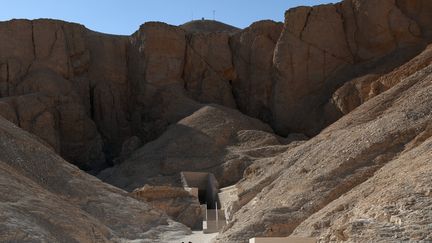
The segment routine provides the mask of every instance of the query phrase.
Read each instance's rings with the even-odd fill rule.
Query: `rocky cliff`
[[[4,152],[0,153],[4,190],[11,191],[10,185],[17,185],[17,193],[32,187],[47,198],[58,197],[58,206],[67,202],[69,218],[78,217],[81,226],[68,236],[78,241],[92,237],[85,225],[96,225],[97,234],[105,240],[141,237],[152,228],[168,222],[163,214],[146,204],[128,198],[123,191],[106,185],[66,164],[55,152],[66,160],[116,186],[130,191],[148,184],[159,186],[176,184],[178,171],[186,170],[213,172],[222,186],[235,185],[239,191],[233,218],[218,238],[218,242],[242,242],[256,235],[277,236],[300,235],[317,237],[324,241],[431,240],[429,225],[431,221],[427,210],[431,203],[428,186],[430,154],[431,98],[430,77],[432,29],[432,4],[427,0],[345,0],[340,3],[290,9],[285,13],[285,22],[260,21],[242,30],[215,21],[194,21],[177,27],[158,22],[145,23],[132,36],[117,36],[94,32],[81,25],[54,20],[13,20],[0,23],[0,115],[35,136],[30,136],[2,119]],[[110,193],[126,204],[125,212],[113,211],[121,225],[132,225],[125,231],[108,219],[111,208]],[[48,242],[69,227],[66,219],[58,219],[59,231],[42,228]],[[95,200],[106,209],[93,208],[80,200],[102,190]],[[149,222],[145,228],[136,227],[126,218],[135,214],[145,217],[139,222]],[[45,156],[29,156],[36,146]],[[53,207],[61,216],[64,212],[54,205],[44,205],[41,199],[41,207]],[[67,186],[66,193],[55,189],[57,185]],[[53,174],[45,178],[41,167]],[[75,175],[81,186],[72,185]],[[9,215],[19,216],[12,206]],[[31,210],[30,204],[24,204],[24,212]],[[29,191],[28,198],[40,198]],[[34,229],[29,226],[23,239]],[[137,207],[149,208],[142,214]],[[12,145],[9,134],[16,134]],[[150,233],[157,238],[157,230]]]
[[[430,128],[432,115],[431,102],[432,75],[430,63],[431,47],[418,57],[427,60],[428,66],[410,66],[416,71],[408,77],[399,76],[398,69],[391,73],[395,79],[401,78],[400,82],[388,91],[371,99],[327,128],[314,138],[268,161],[258,161],[246,170],[244,179],[238,183],[240,209],[235,215],[231,224],[219,238],[219,242],[244,242],[252,235],[281,236],[290,234],[316,237],[324,242],[335,241],[367,242],[372,241],[383,241],[430,240],[430,213],[421,213],[432,204],[428,191],[429,170],[432,152],[430,148],[431,138]]]
[[[182,225],[171,221],[162,211],[157,210],[146,203],[138,201],[130,196],[124,191],[106,184],[82,171],[64,160],[51,149],[40,142],[38,138],[22,130],[0,117],[0,193],[0,241],[5,242],[118,242],[124,240],[147,239],[158,240],[162,234],[173,231],[188,233],[189,229]]]

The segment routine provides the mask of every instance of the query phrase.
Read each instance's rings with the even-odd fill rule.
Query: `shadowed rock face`
[[[271,128],[258,120],[246,116],[237,111],[219,106],[205,106],[191,115],[170,126],[167,131],[158,138],[135,151],[130,157],[120,164],[104,171],[99,175],[104,181],[130,191],[146,184],[161,185],[178,185],[177,181],[179,173],[183,171],[202,171],[214,173],[221,187],[231,185],[241,179],[244,169],[255,160],[265,157],[270,157],[288,149],[291,145],[284,145],[293,141],[281,138],[273,134]]]
[[[1,50],[0,59],[2,74],[0,80],[0,90],[1,103],[9,105],[9,118],[19,126],[39,136],[44,140],[66,159],[87,170],[101,168],[105,163],[104,147],[110,147],[122,142],[123,137],[129,136],[130,130],[125,117],[127,102],[126,92],[128,88],[126,61],[126,50],[127,38],[121,37],[112,37],[91,32],[79,25],[49,20],[27,21],[23,19],[0,23],[0,46]]]

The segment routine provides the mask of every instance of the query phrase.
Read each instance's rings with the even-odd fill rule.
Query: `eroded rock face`
[[[218,33],[197,33],[188,35],[186,60],[183,77],[185,81],[185,88],[195,100],[205,103],[213,103],[223,105],[232,108],[236,108],[236,104],[234,99],[230,81],[236,78],[236,76],[233,64],[231,50],[229,45],[230,33]]]
[[[338,4],[313,7],[302,7],[289,10],[286,14],[284,29],[276,48],[274,58],[276,73],[273,103],[274,126],[277,131],[285,134],[291,131],[300,131],[309,134],[314,134],[339,117],[327,111],[326,102],[334,90],[353,75],[358,76],[362,73],[367,74],[367,68],[357,65],[385,56],[401,48],[414,45],[421,45],[426,37],[418,23],[414,21],[398,7],[395,1],[383,1],[378,4],[373,1],[363,1],[347,0]],[[348,69],[357,70],[357,74],[349,74]]]
[[[377,171],[376,175],[358,187],[331,203],[298,226],[293,234],[314,236],[324,241],[346,241],[350,242],[369,241],[430,241],[432,238],[430,222],[432,221],[430,210],[432,205],[430,185],[431,164],[432,132],[429,126],[415,141],[419,146],[402,155]]]
[[[425,51],[413,59],[388,73],[384,74],[380,73],[367,75],[352,80],[346,83],[333,94],[332,101],[343,114],[347,114],[368,100],[386,91],[400,82],[400,81],[432,63],[431,47],[428,47]]]
[[[97,169],[105,166],[104,144],[103,139],[115,144],[129,132],[123,131],[119,135],[118,129],[128,130],[124,116],[116,114],[122,114],[126,111],[123,100],[116,100],[128,85],[123,85],[126,81],[126,72],[121,72],[119,63],[114,63],[122,55],[115,50],[121,50],[119,42],[127,43],[125,38],[115,37],[107,37],[97,43],[90,41],[98,35],[87,35],[88,31],[82,26],[58,21],[46,20],[27,21],[23,20],[14,20],[0,24],[1,37],[0,44],[1,52],[0,59],[2,74],[0,80],[0,96],[2,100],[10,105],[17,115],[12,121],[29,131],[40,136],[66,159],[87,170]],[[104,90],[111,88],[109,92],[113,97],[102,94],[98,84],[102,79]],[[112,87],[111,83],[122,83],[122,88]],[[118,40],[117,44],[109,45],[114,39]],[[122,53],[125,54],[125,46]],[[111,70],[106,72],[102,70]]]
[[[129,197],[126,192],[103,183],[99,180],[81,171],[61,158],[53,151],[38,142],[34,136],[22,130],[0,117],[0,186],[1,197],[0,201],[0,222],[0,241],[15,241],[86,242],[93,241],[110,242],[125,239],[132,240],[142,238],[157,240],[163,231],[160,226],[168,225],[169,221],[166,215],[148,204]],[[175,228],[181,233],[186,234],[190,231],[184,226]],[[149,236],[148,232],[154,232]]]
[[[201,210],[200,203],[197,198],[181,187],[159,186],[153,186],[145,185],[144,187],[135,189],[132,193],[133,196],[140,200],[142,200],[163,211],[169,216],[175,220],[193,229],[201,229],[204,216]]]
[[[185,64],[186,42],[186,35],[185,31],[177,27],[157,22],[150,22],[141,26],[139,30],[131,37],[129,51],[128,50],[129,73],[132,86],[131,94],[134,100],[132,107],[132,123],[135,132],[145,143],[155,139],[163,133],[169,125],[175,123],[181,119],[189,115],[201,107],[201,105],[187,96],[184,87],[184,80],[182,79],[183,69]]]
[[[245,177],[237,186],[239,191],[239,202],[242,207],[234,216],[233,221],[218,238],[218,242],[245,242],[253,236],[287,236],[291,234],[317,237],[324,241],[333,240],[341,240],[352,242],[375,240],[392,241],[396,238],[402,240],[414,237],[419,240],[430,240],[430,235],[419,232],[428,232],[429,217],[418,218],[431,203],[430,197],[424,196],[428,193],[424,186],[429,176],[430,152],[430,132],[432,109],[431,83],[432,75],[431,66],[416,66],[414,61],[413,74],[404,78],[391,89],[371,99],[327,128],[317,136],[277,157],[264,161],[257,161],[246,170]],[[430,54],[430,50],[426,50],[420,57]],[[418,228],[414,227],[420,221],[424,222]],[[395,172],[399,166],[403,173]],[[401,70],[395,70],[395,75]]]
[[[230,43],[233,54],[233,61],[237,76],[232,81],[233,90],[239,110],[250,116],[258,118],[266,122],[270,122],[272,118],[271,107],[271,100],[273,89],[273,55],[275,47],[282,30],[283,24],[270,21],[261,21],[253,24],[249,27],[233,36]]]
[[[183,171],[203,171],[213,173],[221,186],[226,186],[234,183],[242,177],[244,169],[257,159],[264,157],[270,157],[287,149],[287,145],[282,145],[289,142],[271,133],[271,128],[258,120],[244,116],[240,112],[219,106],[205,106],[196,112],[173,125],[159,138],[147,144],[135,152],[121,164],[102,172],[99,176],[107,182],[128,190],[132,190],[146,184],[161,185],[175,185],[175,178]]]
[[[428,22],[432,18],[427,10],[431,5],[423,1],[382,1],[378,4],[371,0],[365,1],[347,0],[337,4],[295,8],[287,11],[284,24],[262,20],[241,31],[212,21],[194,22],[178,27],[156,22],[145,23],[131,37],[100,34],[86,29],[80,25],[50,20],[17,20],[1,23],[0,28],[1,37],[0,76],[0,97],[5,98],[35,94],[53,99],[41,112],[46,112],[38,119],[39,113],[29,114],[24,118],[37,124],[29,124],[23,120],[22,127],[39,135],[64,157],[84,169],[96,171],[111,164],[113,158],[119,155],[123,141],[132,136],[137,136],[145,143],[156,139],[171,125],[201,108],[203,104],[214,103],[239,110],[248,115],[269,123],[278,134],[285,136],[294,131],[313,135],[368,99],[364,93],[368,90],[385,90],[388,85],[372,81],[370,74],[381,76],[396,68],[420,51],[431,38]],[[21,116],[8,117],[20,125]],[[39,131],[42,123],[48,127],[48,131]],[[391,57],[400,60],[385,64]],[[7,109],[15,109],[16,104]]]

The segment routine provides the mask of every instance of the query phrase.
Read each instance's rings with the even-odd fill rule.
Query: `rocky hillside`
[[[389,90],[368,101],[324,130],[317,136],[269,161],[258,161],[248,168],[242,181],[238,183],[240,209],[234,216],[232,223],[219,238],[219,242],[244,242],[254,234],[271,236],[288,235],[315,236],[324,242],[335,241],[361,242],[380,241],[432,240],[431,230],[432,214],[428,211],[432,203],[432,199],[429,194],[432,162],[431,138],[432,114],[432,48],[428,48],[419,58],[428,63],[428,67],[413,65],[408,65],[414,73],[407,77],[401,75],[398,69],[390,74],[398,84]]]
[[[126,192],[103,183],[66,162],[67,161],[115,186],[130,191],[148,184],[155,186],[176,185],[179,171],[187,170],[213,172],[222,186],[236,185],[239,200],[232,203],[233,217],[218,237],[217,242],[244,242],[254,236],[315,236],[324,242],[335,241],[367,242],[377,241],[432,240],[430,183],[432,107],[432,69],[432,3],[428,0],[345,0],[340,3],[290,9],[285,13],[285,22],[260,21],[242,30],[214,21],[195,21],[177,27],[158,22],[145,23],[132,36],[117,36],[94,32],[81,25],[54,20],[13,20],[0,23],[0,117],[0,139],[0,189],[6,197],[2,198],[0,232],[7,232],[5,240],[76,241],[114,241],[143,238],[162,240],[161,232],[171,230],[185,235],[187,229],[146,203],[130,198]],[[48,208],[53,212],[47,215],[42,208]]]
[[[162,234],[175,230],[187,234],[189,229],[182,225],[171,221],[163,212],[155,209],[149,205],[132,198],[124,191],[104,183],[80,170],[76,167],[65,161],[51,149],[41,143],[38,138],[22,130],[0,117],[0,194],[0,242],[108,242],[139,239],[159,239]]]

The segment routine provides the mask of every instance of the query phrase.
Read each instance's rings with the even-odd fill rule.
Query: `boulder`
[[[144,187],[135,189],[132,193],[133,196],[138,199],[146,202],[150,204],[154,207],[166,212],[166,214],[175,220],[193,229],[201,229],[202,227],[203,217],[198,197],[191,194],[182,187],[158,186],[153,186],[145,185]]]

